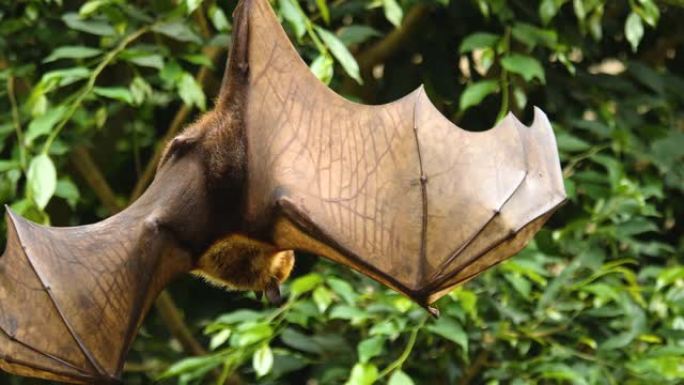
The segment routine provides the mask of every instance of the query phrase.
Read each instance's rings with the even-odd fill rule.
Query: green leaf
[[[305,15],[301,11],[298,4],[296,4],[296,0],[279,0],[279,8],[281,13],[285,20],[289,23],[295,34],[298,39],[302,38],[306,32],[307,24],[309,22]]]
[[[330,13],[329,9],[327,5],[327,1],[325,0],[316,0],[316,3],[318,8],[321,13],[321,16],[326,24],[330,24]]]
[[[388,384],[389,385],[414,385],[413,381],[406,373],[401,370],[395,370],[389,379]]]
[[[58,106],[49,110],[42,115],[32,120],[29,125],[24,139],[27,145],[29,145],[38,137],[49,134],[53,128],[63,117],[66,111],[66,107],[62,106]]]
[[[231,343],[233,346],[242,347],[248,346],[265,340],[273,335],[273,330],[271,326],[265,323],[261,322],[259,323],[244,323],[238,326],[231,339]]]
[[[378,376],[378,370],[376,366],[371,364],[367,364],[357,363],[352,369],[350,376],[345,385],[371,385],[377,380]]]
[[[633,11],[639,14],[639,15],[646,23],[652,27],[656,26],[660,17],[660,11],[658,7],[653,0],[639,0],[635,7],[633,7]],[[681,3],[680,6],[684,5],[684,3]]]
[[[357,350],[360,363],[367,363],[371,358],[378,356],[382,352],[385,342],[385,338],[380,336],[376,336],[367,339],[363,341],[357,346]]]
[[[96,35],[105,36],[110,36],[115,34],[114,28],[104,19],[83,19],[76,13],[67,13],[62,16],[62,19],[69,28]]]
[[[55,192],[57,185],[57,175],[55,167],[49,156],[45,154],[40,154],[31,160],[27,174],[27,190],[29,196],[35,203],[40,210],[44,209]]]
[[[324,313],[333,301],[332,295],[328,289],[325,286],[321,285],[314,290],[312,297],[320,313]]]
[[[240,309],[233,312],[221,315],[216,319],[216,323],[227,324],[238,324],[247,321],[259,319],[263,317],[265,313],[246,309]]]
[[[191,106],[196,106],[202,111],[206,110],[206,97],[201,87],[194,77],[187,73],[183,73],[178,84],[178,91],[181,98],[186,105]]]
[[[362,43],[373,37],[381,36],[381,33],[375,29],[369,26],[361,25],[352,25],[343,27],[339,30],[338,35],[340,40],[347,46],[358,44]]]
[[[75,208],[78,202],[80,195],[78,188],[71,179],[64,177],[66,178],[60,178],[56,185],[56,189],[54,195],[66,200],[69,205],[72,209]]]
[[[625,35],[627,39],[631,45],[633,53],[637,51],[639,44],[644,34],[644,28],[643,24],[642,19],[637,13],[631,12],[626,21],[625,26]]]
[[[100,55],[103,52],[99,49],[83,46],[64,46],[56,49],[46,58],[42,61],[46,63],[62,59],[81,59],[88,58]]]
[[[230,30],[230,23],[228,19],[222,9],[218,7],[213,3],[209,8],[208,13],[213,25],[219,31],[224,32]]]
[[[190,42],[198,44],[202,43],[201,37],[194,32],[189,26],[187,22],[178,21],[169,22],[160,24],[155,24],[152,29],[154,31],[176,40],[186,42]]]
[[[351,305],[355,303],[358,296],[354,289],[347,281],[334,277],[329,277],[326,281],[329,287],[337,294],[344,299],[346,303]]]
[[[209,349],[212,350],[212,351],[221,346],[229,339],[232,334],[232,330],[227,328],[225,328],[212,336],[210,340]]]
[[[542,45],[552,49],[555,48],[558,42],[558,36],[555,30],[547,29],[543,29],[527,23],[520,22],[515,24],[511,31],[514,38],[519,41],[527,45],[530,51],[538,45]]]
[[[351,321],[354,324],[358,324],[368,318],[368,313],[361,309],[353,306],[343,305],[336,305],[331,311],[329,317],[331,319],[342,319]]]
[[[142,77],[136,76],[131,83],[130,87],[130,91],[132,99],[133,104],[138,106],[142,104],[146,99],[152,95],[153,91],[151,87]]]
[[[339,39],[336,35],[320,27],[315,27],[318,34],[330,50],[332,54],[342,66],[346,73],[360,84],[363,84],[360,74],[358,64],[347,48]]]
[[[400,26],[403,19],[403,10],[396,0],[383,0],[383,5],[385,17],[396,27]]]
[[[461,95],[459,106],[462,111],[464,111],[471,107],[479,104],[489,95],[499,91],[499,83],[495,80],[484,80],[469,84]]]
[[[90,0],[85,3],[80,7],[79,12],[79,16],[86,17],[94,13],[101,7],[110,3],[111,3],[111,0]]]
[[[562,152],[580,152],[588,150],[591,146],[589,143],[580,138],[569,133],[565,131],[561,131],[556,134],[557,143],[559,148]]]
[[[539,6],[539,15],[542,21],[545,25],[549,23],[557,14],[563,1],[555,0],[542,0]]]
[[[41,79],[41,82],[47,83],[56,82],[60,87],[69,85],[77,81],[87,78],[91,75],[91,71],[87,68],[83,67],[73,67],[69,68],[51,71],[44,74]]]
[[[144,67],[154,68],[158,70],[162,70],[164,66],[164,59],[161,55],[157,54],[144,54],[144,55],[128,57],[124,59],[134,64],[139,66]]]
[[[133,105],[134,103],[134,98],[131,92],[128,88],[120,87],[94,87],[93,92],[97,95],[112,99],[121,101],[125,103]]]
[[[310,67],[315,76],[325,84],[329,84],[332,79],[333,75],[333,68],[334,62],[331,56],[327,54],[321,54],[313,61]]]
[[[296,298],[306,293],[311,291],[323,282],[322,278],[319,274],[315,273],[311,273],[304,276],[298,278],[293,281],[290,288],[292,296]]]
[[[269,345],[265,344],[261,347],[254,353],[252,361],[252,365],[258,377],[262,377],[269,373],[273,367],[274,360],[272,351],[269,346]]]
[[[200,6],[203,1],[204,0],[183,0],[184,3],[186,7],[186,10],[187,14],[191,14],[193,12]]]
[[[476,32],[469,35],[463,39],[459,48],[459,53],[465,53],[470,52],[476,49],[489,47],[493,47],[500,41],[500,36],[495,34],[484,32]]]
[[[209,68],[213,68],[214,66],[210,58],[205,55],[200,53],[201,54],[193,54],[183,55],[182,58],[188,62],[192,63],[193,64],[204,66]]]
[[[501,61],[502,66],[509,71],[520,75],[528,82],[532,81],[534,78],[538,79],[541,83],[545,83],[545,75],[543,67],[538,60],[530,56],[514,53],[503,58]]]
[[[223,356],[215,355],[208,355],[210,356],[198,357],[193,357],[184,359],[172,365],[156,378],[158,380],[162,380],[168,378],[178,376],[187,373],[202,371],[207,372],[221,364],[224,360]]]
[[[443,337],[455,343],[461,347],[466,354],[468,351],[468,337],[461,325],[453,318],[446,316],[442,316],[433,323],[427,326],[427,330],[428,330],[435,334]]]

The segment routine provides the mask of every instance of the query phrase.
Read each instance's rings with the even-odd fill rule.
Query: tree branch
[[[124,208],[124,204],[118,199],[99,169],[87,148],[83,146],[78,146],[73,149],[70,156],[70,161],[74,168],[76,169],[110,214],[115,214]]]

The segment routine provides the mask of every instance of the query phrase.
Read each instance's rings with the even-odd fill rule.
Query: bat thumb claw
[[[440,311],[436,308],[431,306],[427,306],[426,309],[431,316],[435,319],[440,317]]]
[[[271,304],[275,306],[279,306],[282,305],[283,301],[280,291],[279,287],[279,283],[274,279],[269,282],[266,287],[264,293]]]

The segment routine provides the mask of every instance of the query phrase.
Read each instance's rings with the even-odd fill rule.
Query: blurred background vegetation
[[[508,109],[529,123],[533,104],[548,112],[558,139],[569,200],[525,251],[451,293],[437,304],[443,316],[435,321],[405,298],[358,275],[308,255],[298,255],[295,276],[284,289],[289,301],[279,309],[262,304],[251,294],[222,292],[189,277],[176,282],[157,302],[137,338],[126,365],[125,384],[386,384],[682,384],[684,379],[684,5],[681,0],[434,0],[280,0],[272,2],[291,38],[318,77],[346,97],[371,104],[394,100],[424,83],[432,100],[449,119],[469,130],[489,129]],[[150,181],[162,144],[211,105],[220,82],[231,33],[232,0],[89,0],[3,0],[0,10],[0,201],[36,222],[71,226],[96,221],[121,209],[141,193]],[[45,383],[0,374],[0,384],[41,384]]]

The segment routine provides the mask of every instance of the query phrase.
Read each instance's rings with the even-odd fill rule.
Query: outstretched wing
[[[267,231],[279,247],[307,250],[347,265],[404,293],[423,305],[433,302],[450,288],[519,251],[565,198],[554,136],[548,121],[541,111],[537,109],[532,127],[526,127],[510,115],[489,131],[478,133],[464,131],[446,120],[431,103],[422,88],[395,102],[380,106],[355,104],[335,94],[316,79],[294,49],[266,0],[243,0],[236,12],[234,45],[227,77],[245,78],[243,97],[223,98],[240,102],[248,152],[248,178],[246,220],[256,232]]]
[[[139,324],[159,292],[174,276],[191,268],[191,257],[177,245],[171,234],[158,226],[168,212],[189,216],[200,211],[188,203],[184,194],[197,192],[196,179],[190,176],[183,180],[172,176],[176,169],[157,179],[145,195],[128,209],[106,220],[93,225],[65,228],[45,227],[30,222],[7,210],[8,238],[5,252],[0,258],[0,369],[16,374],[71,383],[106,384],[118,383],[125,357]],[[193,170],[185,168],[186,175],[192,175]]]

